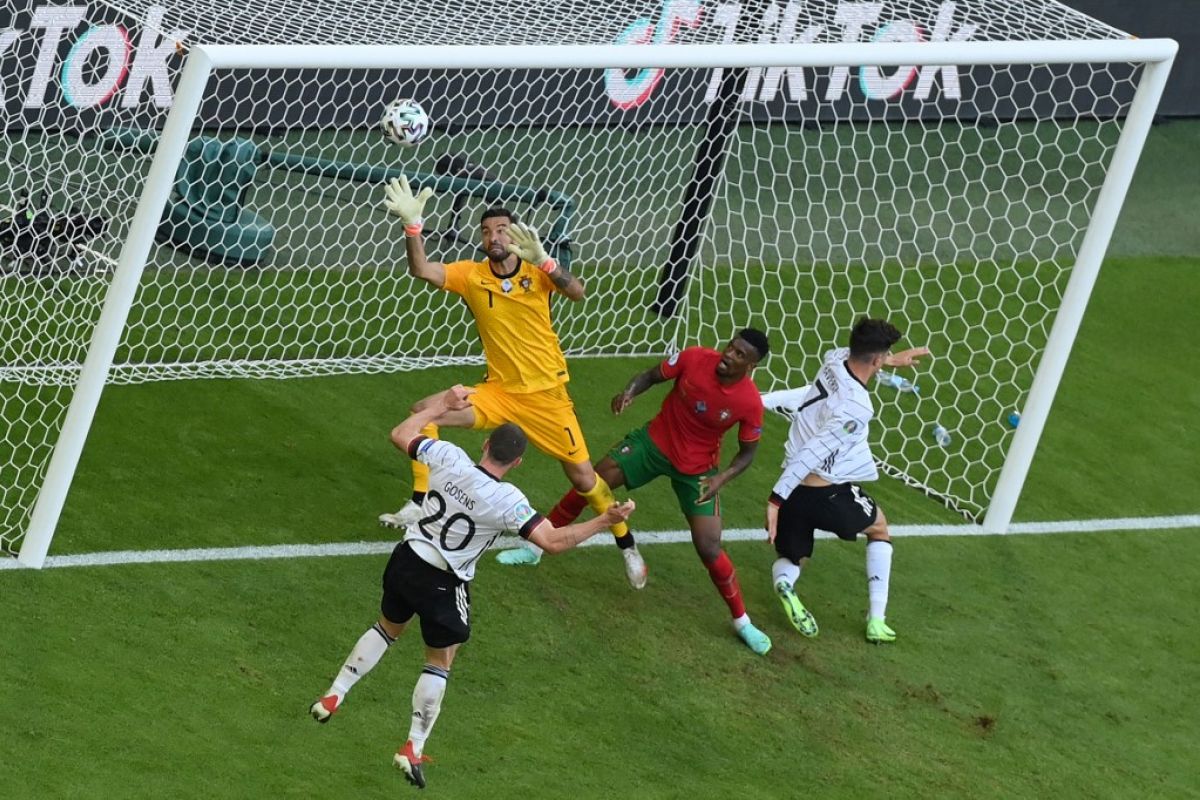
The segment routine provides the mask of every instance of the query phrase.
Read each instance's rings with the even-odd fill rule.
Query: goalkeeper
[[[575,302],[584,298],[584,286],[578,278],[547,255],[535,230],[520,223],[511,211],[495,206],[484,211],[480,221],[481,244],[486,257],[478,261],[464,260],[446,264],[427,259],[422,236],[424,206],[434,195],[428,186],[414,195],[405,175],[385,185],[386,209],[403,220],[409,273],[440,289],[460,295],[473,315],[484,350],[487,368],[485,380],[476,386],[470,407],[444,415],[441,425],[489,430],[510,422],[521,426],[534,446],[560,462],[570,483],[599,515],[616,502],[609,486],[595,471],[566,384],[570,377],[550,315],[551,296],[556,292]],[[403,528],[421,518],[421,504],[429,487],[429,468],[413,461],[413,497],[399,511],[380,515],[381,524]],[[611,528],[624,559],[627,578],[636,590],[646,585],[646,567],[627,525],[622,521]],[[542,553],[531,546],[500,553],[499,560],[507,564],[537,564]],[[438,394],[415,403],[413,413],[425,408]],[[431,424],[421,434],[435,439],[438,427]]]

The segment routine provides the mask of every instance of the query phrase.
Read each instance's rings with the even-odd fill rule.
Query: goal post
[[[993,394],[1020,401],[1021,422],[1010,442],[991,441],[977,448],[989,461],[988,471],[966,488],[950,486],[954,463],[922,443],[924,415],[900,409],[890,420],[904,428],[902,445],[877,455],[939,496],[955,498],[991,531],[1007,528],[1178,46],[1171,40],[1097,39],[1092,40],[641,44],[471,46],[195,45],[191,49],[115,261],[116,265],[25,531],[8,536],[20,544],[20,562],[34,568],[43,565],[106,380],[110,380],[162,221],[190,141],[212,121],[200,118],[214,74],[277,74],[309,70],[328,75],[359,71],[485,74],[519,70],[542,76],[559,70],[584,85],[597,70],[658,70],[702,77],[717,69],[759,70],[845,69],[910,70],[947,65],[990,68],[1125,64],[1134,76],[1117,80],[1132,96],[1111,104],[1120,129],[1115,144],[1104,136],[1071,145],[1087,151],[1089,178],[1102,174],[1100,184],[1070,195],[1066,231],[1086,220],[1081,243],[1053,250],[1069,279],[1059,304],[1054,291],[1037,296],[1053,326],[1043,345],[1035,335],[1018,343],[1038,361],[1031,388],[1015,376]],[[694,343],[714,345],[736,329],[737,320],[765,319],[780,347],[763,372],[762,390],[797,382],[819,357],[816,341],[831,347],[853,311],[894,312],[899,322],[920,305],[913,293],[975,255],[952,241],[951,255],[940,260],[909,249],[861,277],[855,270],[883,250],[871,240],[863,254],[819,256],[807,273],[786,262],[797,232],[787,229],[788,218],[822,203],[801,171],[809,155],[828,168],[847,162],[856,170],[893,142],[908,142],[895,178],[879,177],[872,196],[883,199],[878,210],[865,210],[855,198],[854,211],[876,215],[873,227],[888,228],[887,214],[898,213],[916,225],[920,238],[929,233],[915,211],[898,210],[888,192],[911,193],[931,182],[909,174],[916,159],[911,141],[927,123],[856,108],[867,133],[850,121],[795,120],[773,112],[739,117],[749,133],[730,146],[725,171],[743,172],[717,180],[716,201],[693,226],[703,229],[704,245],[691,257],[702,272],[689,278],[679,322],[667,328],[640,323],[623,339],[605,339],[581,318],[574,318],[565,338],[569,355],[641,355]],[[1021,299],[1021,267],[1057,229],[1042,230],[1034,220],[1012,238],[1033,244],[1001,247],[1003,256],[990,256],[988,276],[971,281],[1003,287],[1005,304]],[[632,241],[610,258],[639,263],[649,280],[627,291],[651,310],[661,264]],[[662,120],[648,115],[612,130],[626,138],[586,164],[592,170],[600,157],[622,160],[642,129],[678,126],[665,111]],[[834,309],[811,309],[799,291],[820,273],[830,292],[846,285],[845,303]],[[959,328],[976,324],[974,306],[965,312],[949,297],[934,312],[948,341]],[[637,173],[627,191],[667,181],[647,157],[611,167]],[[974,374],[960,363],[942,395],[921,397],[935,415],[949,411],[968,417],[950,392],[957,375]],[[996,193],[987,180],[968,175],[959,183],[934,184],[935,195],[963,188],[965,208],[982,184],[987,199]],[[977,120],[965,123],[935,109],[944,124],[980,140],[978,153],[989,153]],[[522,117],[539,103],[535,88],[506,125],[536,128],[540,121]],[[580,207],[580,216],[632,213],[623,198],[605,208]],[[1001,144],[1000,156],[1014,160],[1030,146],[1017,130],[1013,145]],[[759,200],[740,198],[772,177],[779,190]],[[601,137],[581,117],[579,146],[597,145]],[[756,163],[755,136],[770,144],[769,163]],[[271,350],[261,362],[273,369],[291,356]],[[805,148],[838,146],[832,137],[845,137],[845,149],[817,152]],[[636,239],[636,223],[609,233]],[[253,124],[234,119],[225,131],[239,133]],[[461,349],[445,353],[446,363],[463,363]],[[338,146],[313,135],[303,146]],[[694,152],[680,149],[680,176]],[[936,235],[929,248],[947,248],[947,237]],[[818,127],[821,141],[814,145],[805,125]],[[974,451],[966,443],[956,457],[969,461]],[[335,373],[292,371],[281,365],[278,375]],[[865,236],[862,229],[843,235],[844,243]],[[682,117],[703,119],[699,104]],[[589,232],[593,242],[606,234],[599,226]],[[344,271],[357,274],[362,265],[354,261]],[[760,203],[764,210],[745,211],[746,203]],[[676,200],[683,203],[683,176]],[[1022,336],[1019,326],[1004,335]],[[665,249],[666,233],[654,249]]]

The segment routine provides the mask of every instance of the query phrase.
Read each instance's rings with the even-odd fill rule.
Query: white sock
[[[801,567],[790,560],[782,557],[773,562],[772,571],[773,586],[778,584],[781,581],[785,581],[789,587],[793,587],[800,576],[801,572]]]
[[[412,719],[408,738],[412,742],[414,755],[420,756],[439,714],[448,679],[448,671],[430,664],[426,664],[415,686],[412,701],[413,706]]]
[[[732,623],[735,631],[739,631],[751,622],[748,614],[744,613],[742,615],[732,620]]]
[[[866,568],[869,602],[869,619],[883,619],[886,615],[893,550],[892,544],[887,541],[869,541],[866,546]]]
[[[339,703],[358,680],[369,672],[380,660],[394,640],[386,634],[381,626],[377,623],[362,635],[351,652],[347,660],[340,670],[328,693],[337,695]]]

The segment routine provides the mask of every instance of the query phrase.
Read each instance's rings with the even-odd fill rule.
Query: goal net
[[[568,356],[656,356],[688,344],[718,346],[747,324],[768,329],[775,349],[756,377],[762,390],[806,384],[827,349],[842,344],[856,316],[886,316],[938,356],[915,375],[917,393],[879,387],[874,448],[885,469],[976,521],[987,512],[1016,435],[1004,420],[1027,406],[1065,296],[1087,296],[1158,96],[1142,101],[1137,134],[1123,137],[1148,70],[1171,56],[1056,2],[895,0],[868,2],[658,0],[386,3],[326,1],[304,15],[282,0],[202,0],[166,7],[135,0],[69,8],[0,0],[0,49],[6,86],[0,179],[0,546],[13,553],[40,514],[43,556],[95,406],[87,375],[122,384],[188,378],[280,378],[404,370],[481,361],[473,326],[461,303],[406,276],[400,225],[381,210],[381,183],[402,173],[438,193],[426,212],[427,250],[438,261],[477,257],[477,219],[488,205],[503,203],[540,229],[548,248],[588,283],[585,303],[555,305],[556,324]],[[200,52],[213,62],[168,169],[166,202],[151,202],[154,154],[165,152],[183,64]],[[417,99],[435,121],[432,135],[416,148],[402,148],[380,135],[377,121],[389,101]],[[1053,345],[1065,360],[1079,315]],[[1040,393],[1047,410],[1059,377],[1052,367]],[[449,47],[437,58],[398,42]],[[922,53],[964,53],[958,66]],[[1068,290],[1086,260],[1091,276]],[[950,433],[939,442],[929,434],[936,423]],[[987,62],[970,55],[991,42]]]

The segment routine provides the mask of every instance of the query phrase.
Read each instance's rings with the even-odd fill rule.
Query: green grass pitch
[[[432,739],[428,795],[458,798],[1105,797],[1199,797],[1200,775],[1193,756],[1200,654],[1193,630],[1200,563],[1194,531],[898,540],[889,616],[901,638],[893,648],[871,648],[862,643],[862,546],[822,541],[798,589],[823,626],[818,640],[803,640],[790,629],[769,591],[770,549],[755,541],[730,544],[752,616],[776,641],[767,658],[755,658],[730,634],[725,610],[693,553],[684,545],[647,546],[651,584],[640,594],[627,589],[613,549],[593,548],[545,560],[537,570],[505,570],[486,558],[475,586],[475,634],[457,662]],[[388,766],[407,731],[411,689],[421,663],[419,637],[407,633],[329,725],[315,726],[304,713],[376,614],[382,556],[1,572],[0,679],[9,702],[0,731],[1,796],[17,798],[388,796],[412,791]],[[274,381],[184,381],[106,390],[52,553],[388,539],[373,519],[408,493],[408,464],[386,438],[413,398],[479,373],[469,366],[409,374]],[[1019,520],[1197,514],[1200,382],[1187,360],[1200,292],[1200,231],[1193,222],[1200,171],[1200,124],[1188,122],[1154,129],[1018,509]],[[653,412],[661,392],[640,399],[626,417],[606,413],[609,396],[649,359],[586,359],[573,362],[571,388],[594,456]],[[781,455],[784,424],[771,419],[757,463],[724,499],[729,527],[756,526]],[[885,479],[871,489],[895,523],[958,522],[956,515]],[[512,477],[545,509],[566,484],[556,466],[536,453]],[[681,527],[669,488],[639,489],[637,527],[650,531]],[[447,436],[475,449],[479,436],[453,431]]]

